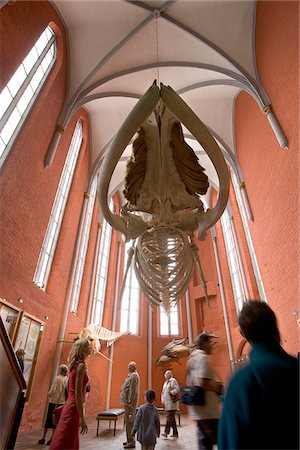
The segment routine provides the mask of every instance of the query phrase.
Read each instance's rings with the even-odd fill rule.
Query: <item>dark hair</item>
[[[216,339],[218,337],[211,332],[205,331],[203,332],[195,338],[195,344],[199,349],[203,349],[203,345],[204,345],[209,341],[212,339]]]
[[[276,341],[280,343],[280,337],[275,314],[271,308],[264,302],[257,300],[251,300],[245,304],[239,316],[238,321],[240,329],[244,337],[251,343],[260,343]]]
[[[145,396],[148,401],[154,401],[156,397],[155,392],[152,390],[149,390],[145,391]]]
[[[67,365],[63,364],[59,366],[58,373],[61,375],[66,376],[68,373],[68,369]]]

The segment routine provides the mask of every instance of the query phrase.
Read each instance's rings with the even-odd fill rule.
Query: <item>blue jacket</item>
[[[283,450],[299,448],[299,361],[286,353],[280,345],[275,343],[268,345],[262,344],[254,345],[253,349],[250,354],[250,363],[235,373],[230,382],[225,398],[223,412],[219,423],[218,444],[218,450],[259,449],[279,449]]]
[[[145,403],[138,410],[132,432],[134,435],[137,431],[137,440],[143,445],[156,445],[156,439],[160,434],[160,421],[158,412],[155,406],[151,404]]]

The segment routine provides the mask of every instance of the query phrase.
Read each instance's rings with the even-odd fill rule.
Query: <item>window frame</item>
[[[180,331],[179,310],[179,303],[178,301],[176,305],[172,305],[170,312],[170,314],[167,314],[163,307],[160,304],[159,309],[159,335],[162,337],[167,337],[180,336]],[[178,331],[177,333],[172,333],[172,328],[171,317],[173,312],[176,313],[176,324]],[[162,317],[166,317],[167,321],[168,333],[162,333]],[[176,309],[176,311],[173,310]],[[174,313],[173,316],[175,315]]]
[[[47,26],[42,33],[12,76],[3,90],[1,91],[0,96],[7,88],[12,99],[2,114],[0,112],[0,168],[2,167],[18,135],[26,120],[31,109],[43,87],[56,61],[57,55],[56,35],[50,26]],[[37,43],[44,33],[51,33],[51,36],[48,40],[46,45],[38,56],[36,61],[27,74],[24,63],[30,54],[35,48],[38,54]],[[14,113],[19,114],[20,117],[13,131],[6,144],[3,138],[1,137],[1,133],[5,127],[9,124],[9,120]],[[27,75],[13,97],[9,85],[22,67]],[[31,99],[28,102],[22,113],[20,113],[18,106],[30,85],[33,92]],[[31,83],[40,68],[42,68],[43,74],[36,87],[32,88]],[[51,59],[45,71],[42,65],[44,60],[49,52],[52,54]],[[4,145],[3,151],[1,151],[2,142]]]
[[[99,229],[99,233],[101,233],[99,248],[99,251],[97,248],[97,261],[95,277],[94,276],[93,303],[91,321],[95,326],[102,327],[107,286],[107,277],[110,259],[111,246],[112,238],[112,228],[110,224],[104,219],[102,225]],[[97,298],[99,286],[102,278],[103,279],[101,291],[102,297]],[[99,317],[99,321],[95,321],[96,312],[98,304],[100,304]],[[106,257],[107,265],[103,267],[103,262]],[[113,203],[111,200],[110,205],[111,211],[113,207]],[[107,255],[104,254],[103,250],[107,250]],[[109,243],[108,240],[107,231],[109,231]]]
[[[90,232],[94,209],[96,196],[97,192],[97,175],[91,185],[90,193],[89,191],[88,196],[88,201],[86,207],[85,214],[85,218],[83,226],[81,230],[80,241],[80,247],[77,255],[75,267],[75,274],[72,285],[71,304],[71,312],[76,314],[78,309],[80,295],[85,264],[88,247]]]
[[[139,333],[140,323],[139,319],[140,309],[141,295],[141,291],[135,272],[133,258],[131,264],[129,268],[125,282],[124,290],[121,302],[120,311],[120,324],[119,328],[120,332],[127,332],[138,337]],[[126,270],[128,257],[128,249],[133,245],[130,241],[125,243],[124,252],[124,275]],[[137,303],[137,307],[135,311],[132,305],[134,301],[132,293],[133,290],[137,290],[137,294],[135,299]],[[123,320],[122,319],[122,315],[124,318],[125,310],[127,314],[126,326],[122,327]],[[132,327],[132,313],[136,313],[136,323]],[[128,303],[128,307],[124,307],[126,300]],[[127,293],[128,291],[128,298],[124,297]],[[133,287],[134,283],[137,287]],[[134,329],[136,331],[131,331]]]
[[[44,291],[46,291],[55,252],[68,199],[78,159],[82,145],[83,137],[83,128],[82,121],[79,119],[76,123],[61,175],[59,183],[56,192],[43,242],[40,252],[39,257],[33,279],[34,284]],[[79,134],[79,143],[76,142]]]
[[[234,299],[235,306],[237,315],[238,316],[242,309],[244,304],[247,299],[247,294],[246,296],[247,289],[244,284],[245,282],[243,278],[242,269],[242,262],[240,258],[238,246],[238,242],[236,240],[234,231],[232,229],[233,223],[232,225],[233,217],[227,205],[220,219],[223,236],[225,247],[228,266]],[[239,290],[243,294],[239,296]],[[230,243],[229,240],[228,235],[230,235]],[[234,256],[234,262],[232,261]]]
[[[241,193],[239,184],[236,176],[233,170],[231,168],[231,177],[240,214],[245,234],[247,242],[249,252],[256,281],[257,286],[261,300],[266,301],[266,294],[264,288],[262,279],[256,255],[247,218],[244,204]]]

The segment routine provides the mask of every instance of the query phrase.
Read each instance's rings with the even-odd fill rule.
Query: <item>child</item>
[[[132,431],[133,437],[137,431],[137,439],[141,444],[143,450],[153,450],[155,446],[156,442],[156,437],[159,437],[160,433],[160,421],[158,412],[156,408],[153,404],[155,397],[155,392],[152,390],[147,390],[145,393],[145,399],[146,403],[141,406],[138,411]]]

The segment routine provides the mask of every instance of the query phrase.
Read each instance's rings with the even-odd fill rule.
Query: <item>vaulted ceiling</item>
[[[229,165],[235,170],[238,177],[242,179],[235,153],[234,130],[234,99],[241,89],[248,92],[261,109],[270,102],[261,84],[256,70],[254,42],[255,32],[255,2],[246,0],[222,1],[183,0],[151,1],[101,0],[92,1],[80,0],[59,0],[52,2],[66,25],[69,49],[69,87],[68,98],[59,122],[65,125],[75,110],[82,105],[89,112],[91,128],[91,179],[98,170],[113,137],[138,100],[156,80],[172,87],[183,99],[211,131],[218,143]],[[213,166],[200,145],[184,127],[185,139],[195,151],[212,184],[218,188],[218,179]],[[109,188],[110,194],[122,188],[126,161],[132,149],[128,145],[117,165]]]

